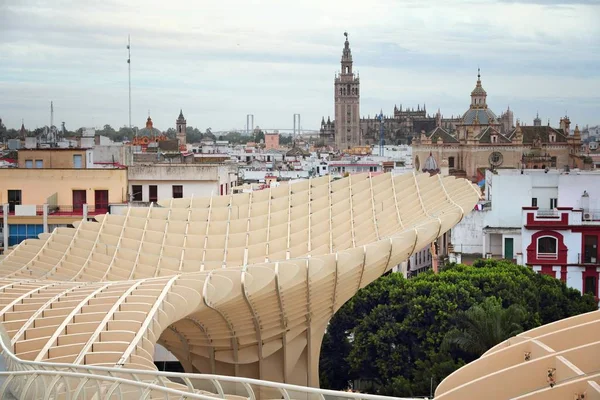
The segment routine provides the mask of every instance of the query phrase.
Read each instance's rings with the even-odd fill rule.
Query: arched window
[[[547,236],[543,236],[545,237],[540,237],[538,240],[538,247],[537,245],[538,254],[557,254],[557,239],[553,237]]]
[[[347,93],[350,94],[351,92],[351,87],[349,83],[347,86]]]

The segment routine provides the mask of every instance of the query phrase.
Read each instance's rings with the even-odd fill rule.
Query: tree
[[[212,133],[211,128],[207,128],[205,133],[204,136],[204,137],[209,138],[213,140],[216,140],[216,138],[214,134]]]
[[[261,130],[255,131],[255,132],[253,140],[256,143],[261,143],[261,141],[264,142],[265,136],[264,137],[264,132]]]
[[[293,140],[293,139],[292,135],[285,135],[285,136],[280,134],[279,137],[279,143],[282,145],[288,145],[292,144]]]
[[[172,139],[176,138],[177,130],[176,132],[175,128],[169,127],[165,133],[165,134],[168,138]],[[187,131],[186,134],[187,136]]]
[[[535,273],[531,269],[513,264],[507,261],[481,260],[470,266],[454,264],[441,268],[439,274],[424,273],[406,281],[401,274],[390,274],[379,279],[361,290],[336,313],[330,322],[323,342],[320,361],[320,386],[338,389],[348,388],[350,380],[359,391],[396,396],[429,396],[431,380],[436,385],[445,377],[466,363],[475,360],[478,356],[457,346],[443,346],[447,332],[464,329],[459,317],[476,305],[485,309],[493,309],[491,301],[501,305],[500,310],[516,310],[522,308],[525,316],[519,320],[521,330],[528,330],[538,326],[581,313],[597,310],[594,298],[567,287],[563,282],[548,276]],[[519,331],[511,321],[503,334],[496,335],[494,340],[484,341],[487,348],[501,338]],[[504,311],[492,311],[496,317],[506,315]]]
[[[522,323],[527,315],[526,309],[517,304],[512,304],[507,308],[503,308],[500,300],[493,296],[487,298],[480,304],[475,304],[465,311],[461,311],[456,314],[455,321],[457,327],[454,328],[445,335],[443,343],[446,349],[455,346],[466,353],[470,353],[476,356],[480,356],[497,344],[523,331]]]

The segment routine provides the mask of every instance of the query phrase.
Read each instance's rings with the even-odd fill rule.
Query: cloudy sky
[[[50,121],[49,103],[54,100],[56,126],[65,121],[68,129],[109,123],[114,127],[128,125],[127,34],[132,36],[132,61],[133,125],[143,126],[149,110],[156,127],[165,130],[173,125],[181,107],[190,125],[216,131],[245,127],[247,114],[254,114],[255,124],[265,128],[292,128],[294,112],[301,114],[303,129],[318,129],[322,117],[333,113],[333,79],[339,64],[344,39],[343,32],[348,30],[355,66],[361,77],[361,114],[391,113],[395,104],[413,107],[425,103],[431,113],[440,108],[445,117],[465,112],[469,104],[469,94],[475,84],[478,65],[481,69],[483,85],[488,93],[488,105],[498,114],[509,106],[520,119],[530,124],[538,110],[542,120],[556,126],[565,111],[579,126],[600,124],[600,0],[299,0],[195,0],[185,1],[175,0],[0,0],[0,117],[8,127],[19,127],[23,118],[28,129],[46,125]]]

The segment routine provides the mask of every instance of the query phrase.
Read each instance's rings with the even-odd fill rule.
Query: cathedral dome
[[[482,125],[488,125],[499,124],[498,119],[494,112],[487,108],[482,109],[480,108],[471,108],[465,112],[462,118],[462,124],[467,125],[473,125],[477,122]]]
[[[462,115],[462,125],[472,125],[476,124],[485,125],[495,125],[499,124],[497,115],[487,107],[487,93],[482,87],[480,71],[478,68],[478,70],[476,86],[471,93],[471,101],[470,108]]]
[[[159,136],[161,135],[161,131],[153,127],[153,123],[150,116],[149,115],[147,120],[145,128],[138,130],[137,135],[140,136],[149,136],[147,137]]]

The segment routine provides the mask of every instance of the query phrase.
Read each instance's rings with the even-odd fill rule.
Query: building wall
[[[133,185],[142,185],[142,202],[149,202],[149,185],[157,185],[157,200],[164,200],[173,198],[173,185],[179,185],[183,186],[183,197],[203,197],[219,195],[220,191],[219,183],[215,180],[207,181],[187,181],[175,180],[167,182],[150,180],[129,180],[129,193],[133,195]],[[131,195],[129,200],[133,201],[133,197]]]
[[[272,134],[266,134],[264,135],[265,139],[265,148],[266,150],[273,149],[277,149],[279,146],[279,135],[278,133],[274,133]]]
[[[42,160],[43,164],[43,168],[59,168],[64,169],[71,168],[75,168],[73,159],[74,155],[80,155],[82,168],[86,168],[87,162],[87,154],[86,149],[23,149],[18,151],[18,164],[19,168],[26,168],[26,160],[32,160],[34,169],[36,166],[36,160]]]
[[[600,174],[593,172],[586,173],[582,172],[580,173],[571,173],[568,175],[560,175],[558,179],[559,206],[564,207],[568,207],[581,208],[581,197],[584,191],[587,191],[589,195],[589,208],[595,210],[600,210]]]
[[[109,145],[98,145],[93,147],[93,153],[94,163],[111,163],[115,162],[124,165],[129,166],[133,165],[133,146],[126,146],[115,144]]]
[[[466,171],[467,178],[476,179],[478,168],[490,168],[489,156],[494,152],[498,152],[502,154],[503,160],[500,168],[508,168],[521,169],[522,157],[523,153],[529,153],[532,151],[530,146],[522,145],[499,145],[495,146],[484,144],[462,145],[424,144],[413,143],[413,165],[417,166],[417,161],[419,161],[421,168],[431,152],[439,166],[443,159],[448,159],[448,157],[455,157],[455,169]],[[569,145],[559,145],[547,146],[543,148],[543,152],[557,157],[556,167],[562,169],[564,166],[569,164]]]
[[[21,190],[22,204],[39,205],[46,203],[47,198],[55,193],[57,194],[57,205],[72,205],[72,190],[86,190],[87,204],[94,205],[94,190],[109,190],[109,203],[121,203],[127,201],[127,170],[121,169],[0,169],[0,203],[6,203],[8,199],[8,190],[16,189]]]
[[[133,194],[132,185],[143,185],[142,201],[149,202],[149,185],[157,185],[158,200],[172,198],[172,185],[183,185],[183,197],[218,195],[228,193],[237,180],[237,166],[233,164],[153,164],[151,165],[136,165],[128,169],[129,193]]]
[[[464,254],[483,254],[483,235],[484,221],[489,211],[473,211],[465,216],[460,223],[451,229],[450,236],[454,251]]]
[[[521,227],[521,213],[522,207],[531,206],[531,199],[532,177],[528,175],[517,175],[511,176],[493,175],[491,181],[486,178],[486,190],[489,194],[488,198],[492,203],[492,207],[490,212],[486,214],[484,226],[495,227]]]

